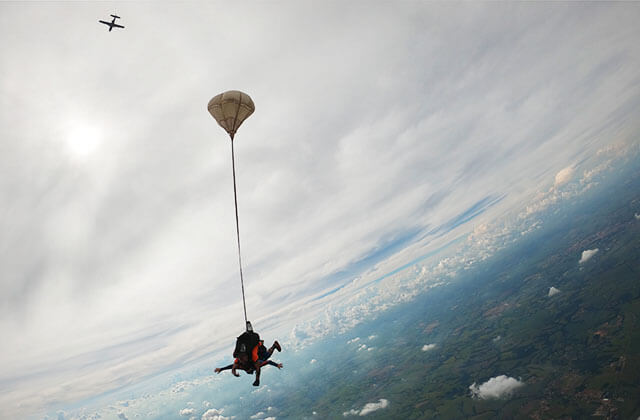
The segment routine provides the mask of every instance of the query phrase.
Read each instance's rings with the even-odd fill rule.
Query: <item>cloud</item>
[[[270,393],[272,392],[271,388],[267,385],[262,385],[262,386],[255,388],[250,392],[253,394],[259,394]]]
[[[545,191],[539,191],[520,213],[518,218],[525,219],[541,214],[554,206],[572,199],[592,189],[607,173],[611,173],[617,166],[624,165],[624,155],[634,156],[640,152],[640,146],[621,142],[611,144],[597,152],[589,164],[582,163],[583,168],[582,177],[575,177],[580,165],[572,165],[562,170],[557,174],[552,187]],[[533,218],[525,225],[520,234],[525,235],[542,226],[542,220]],[[576,182],[572,182],[574,178],[578,178]]]
[[[100,414],[101,413],[96,412],[88,414],[84,413],[80,415],[74,415],[68,420],[101,420],[105,418]],[[138,416],[133,416],[136,417]]]
[[[196,410],[193,408],[187,408],[180,410],[179,414],[181,415],[179,416],[190,416],[194,414],[195,414]]]
[[[267,414],[266,413],[261,411],[251,416],[250,419],[252,419],[275,420],[276,417],[272,416],[264,418]],[[273,407],[268,407],[267,411],[272,411],[273,409]]]
[[[121,413],[118,413],[118,419],[123,420],[128,420],[128,418],[123,412],[119,412]]]
[[[228,420],[232,419],[228,417],[224,417],[222,414],[223,410],[211,409],[209,409],[202,415],[201,420]]]
[[[575,167],[576,166],[572,165],[570,166],[565,168],[558,172],[555,177],[555,181],[554,185],[555,187],[559,187],[563,185],[568,183],[573,177],[575,172]]]
[[[359,415],[362,416],[366,415],[370,413],[387,407],[389,404],[388,400],[384,399],[380,399],[379,402],[375,403],[367,403],[360,412]]]
[[[524,383],[514,378],[501,375],[500,376],[494,377],[479,386],[474,382],[469,388],[473,397],[481,399],[498,399],[508,397],[518,388],[524,385]]]
[[[636,220],[640,220],[640,214],[636,213],[634,213],[634,216]]]
[[[171,391],[173,393],[181,393],[185,391],[185,388],[190,384],[186,381],[182,381],[173,385]]]
[[[317,361],[316,359],[311,359],[310,362],[310,364],[314,364],[318,362]]]
[[[307,340],[313,336],[313,334],[297,325],[296,325],[292,331],[292,336],[298,341],[305,342],[303,341]]]
[[[370,340],[374,340],[373,339],[377,338],[377,335],[371,335],[367,338]]]
[[[595,249],[582,251],[581,259],[579,260],[579,264],[582,264],[586,262],[594,256],[600,250],[597,248]]]
[[[360,340],[360,337],[356,337],[352,339],[347,342],[349,344],[355,343],[356,342]]]
[[[552,286],[553,287],[550,287],[548,294],[549,297],[553,296],[561,292],[560,290]]]
[[[364,416],[378,410],[388,407],[389,401],[385,399],[381,399],[375,403],[367,403],[361,410],[352,409],[348,411],[343,413],[343,416],[346,417],[352,415]]]
[[[429,351],[435,348],[436,346],[436,344],[426,344],[422,347],[422,351],[424,352]]]

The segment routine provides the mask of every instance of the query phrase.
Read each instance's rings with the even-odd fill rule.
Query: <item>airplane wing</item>
[[[111,25],[111,22],[107,22],[102,20],[99,20],[99,23],[102,23],[107,25]]]
[[[113,27],[124,28],[124,26],[120,25],[113,23],[115,24],[112,24]]]

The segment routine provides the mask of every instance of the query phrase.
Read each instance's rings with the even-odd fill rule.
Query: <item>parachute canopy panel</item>
[[[225,129],[232,139],[243,121],[251,115],[255,111],[255,106],[250,96],[240,91],[232,90],[218,95],[212,98],[208,104],[208,110],[221,127]]]

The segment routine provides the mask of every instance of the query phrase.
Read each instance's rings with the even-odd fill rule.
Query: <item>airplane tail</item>
[[[121,18],[118,16],[114,15],[110,15],[111,17],[116,18]]]

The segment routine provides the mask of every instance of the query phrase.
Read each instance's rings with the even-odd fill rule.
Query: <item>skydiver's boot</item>
[[[258,377],[253,383],[253,386],[259,386],[260,384]]]

